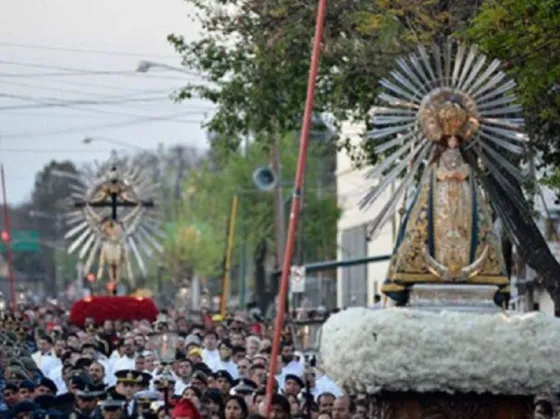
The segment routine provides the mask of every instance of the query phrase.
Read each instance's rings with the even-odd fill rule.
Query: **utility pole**
[[[220,304],[220,314],[225,317],[227,310],[227,303],[229,292],[229,285],[231,277],[231,271],[232,265],[231,265],[234,240],[235,228],[238,205],[238,197],[235,195],[232,200],[231,209],[228,225],[228,229],[224,268]]]
[[[536,278],[532,278],[530,283],[527,282],[529,278],[527,278],[527,274],[525,273],[523,280],[524,280],[526,284],[525,289],[525,311],[530,312],[534,310],[535,302],[535,292]],[[535,160],[535,156],[532,149],[528,149],[530,150],[529,161],[529,174],[530,178],[533,183],[531,190],[531,197],[533,204],[535,201],[536,191],[535,191],[537,179],[536,178]],[[524,260],[519,263],[524,265],[522,270],[526,272],[527,266]],[[544,207],[546,210],[546,204],[543,200]],[[519,265],[518,270],[519,272]]]
[[[287,236],[285,252],[282,262],[278,309],[276,315],[273,339],[271,349],[269,372],[269,377],[274,377],[277,371],[278,359],[280,352],[280,344],[282,333],[284,329],[285,307],[283,303],[288,296],[289,286],[289,274],[297,230],[297,226],[301,201],[301,196],[304,180],[309,140],[309,135],[312,119],[315,90],[320,59],[324,25],[327,8],[327,0],[319,0],[315,32],[312,51],[306,98],[297,164]],[[267,417],[271,411],[275,380],[268,379],[266,389],[266,407]]]
[[[279,268],[283,260],[285,241],[285,231],[286,227],[285,218],[285,211],[283,199],[282,180],[280,158],[281,153],[280,146],[280,139],[279,134],[277,131],[274,135],[274,141],[272,149],[272,168],[277,177],[277,183],[274,190],[275,210],[276,240],[276,250],[277,268]]]
[[[13,266],[13,257],[11,245],[11,237],[10,224],[9,211],[7,199],[6,184],[4,166],[0,166],[0,171],[4,212],[4,223],[5,237],[3,237],[6,247],[9,281],[9,288],[11,307],[13,311],[17,310],[15,287],[15,276]]]
[[[76,264],[76,293],[79,299],[83,298],[84,294],[84,279],[85,275],[84,270],[84,265],[83,263],[80,259]]]
[[[240,268],[238,276],[239,309],[243,309],[245,307],[247,290],[246,291],[247,277],[247,240],[246,238],[248,233],[247,228],[247,224],[246,220],[242,220],[242,231],[243,239],[241,248],[240,263]],[[246,136],[243,142],[243,151],[245,160],[248,161],[249,149],[249,140]]]

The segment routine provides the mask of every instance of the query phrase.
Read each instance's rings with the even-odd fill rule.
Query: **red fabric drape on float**
[[[107,320],[118,320],[125,321],[142,320],[155,321],[159,312],[153,300],[148,298],[121,296],[100,296],[96,297],[90,297],[78,301],[71,307],[69,323],[83,327],[87,318],[92,318],[96,324],[100,324]]]

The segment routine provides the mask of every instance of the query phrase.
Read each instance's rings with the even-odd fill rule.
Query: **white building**
[[[537,310],[553,315],[555,314],[554,303],[548,292],[540,285],[536,281],[536,273],[516,257],[512,278],[512,294],[519,292],[513,300],[512,308],[518,311],[532,311]],[[535,199],[535,210],[540,216],[537,220],[537,224],[546,239],[551,250],[558,260],[560,260],[560,206],[556,201],[555,194],[549,189],[545,187],[541,187],[542,194],[537,195]]]
[[[338,260],[354,259],[391,254],[397,227],[395,223],[388,223],[374,240],[368,241],[366,235],[367,224],[374,219],[381,209],[385,201],[381,198],[368,210],[359,209],[359,203],[365,193],[372,184],[371,180],[365,179],[366,170],[356,170],[346,152],[342,151],[337,154],[337,192],[339,205],[342,210],[342,215],[338,223],[337,243],[338,247]],[[374,294],[380,294],[380,290],[388,269],[388,261],[350,267],[339,268],[337,274],[337,307],[344,307],[352,305],[373,305]],[[350,138],[353,144],[358,144],[363,140],[360,136],[364,131],[365,127],[357,124],[343,124],[342,131],[343,138]]]

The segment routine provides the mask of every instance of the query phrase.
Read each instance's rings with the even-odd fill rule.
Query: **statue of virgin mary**
[[[378,97],[390,106],[373,109],[374,128],[368,136],[376,142],[374,150],[385,157],[369,174],[377,183],[363,199],[362,206],[367,207],[377,200],[390,184],[398,184],[396,190],[369,227],[370,236],[375,235],[381,226],[395,215],[400,204],[403,216],[385,282],[381,290],[399,305],[407,304],[409,290],[414,284],[431,283],[459,283],[497,286],[495,302],[504,307],[509,299],[509,280],[500,239],[494,229],[494,219],[500,218],[512,240],[518,247],[528,240],[535,244],[535,249],[522,249],[530,265],[540,259],[544,264],[532,268],[559,273],[560,268],[534,224],[520,185],[524,180],[517,163],[526,149],[528,138],[523,132],[523,119],[517,116],[521,110],[510,90],[516,85],[500,70],[498,60],[486,65],[487,58],[476,49],[450,43],[441,49],[436,47],[429,51],[422,47],[406,59],[397,60],[399,69],[391,72],[392,80],[381,80],[385,91]],[[410,204],[407,195],[413,186],[416,191]],[[556,279],[551,277],[549,284],[553,284]]]

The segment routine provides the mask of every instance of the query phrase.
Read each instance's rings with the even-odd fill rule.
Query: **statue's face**
[[[457,137],[455,136],[451,136],[448,140],[448,148],[453,149],[455,149],[459,147],[459,141]]]

